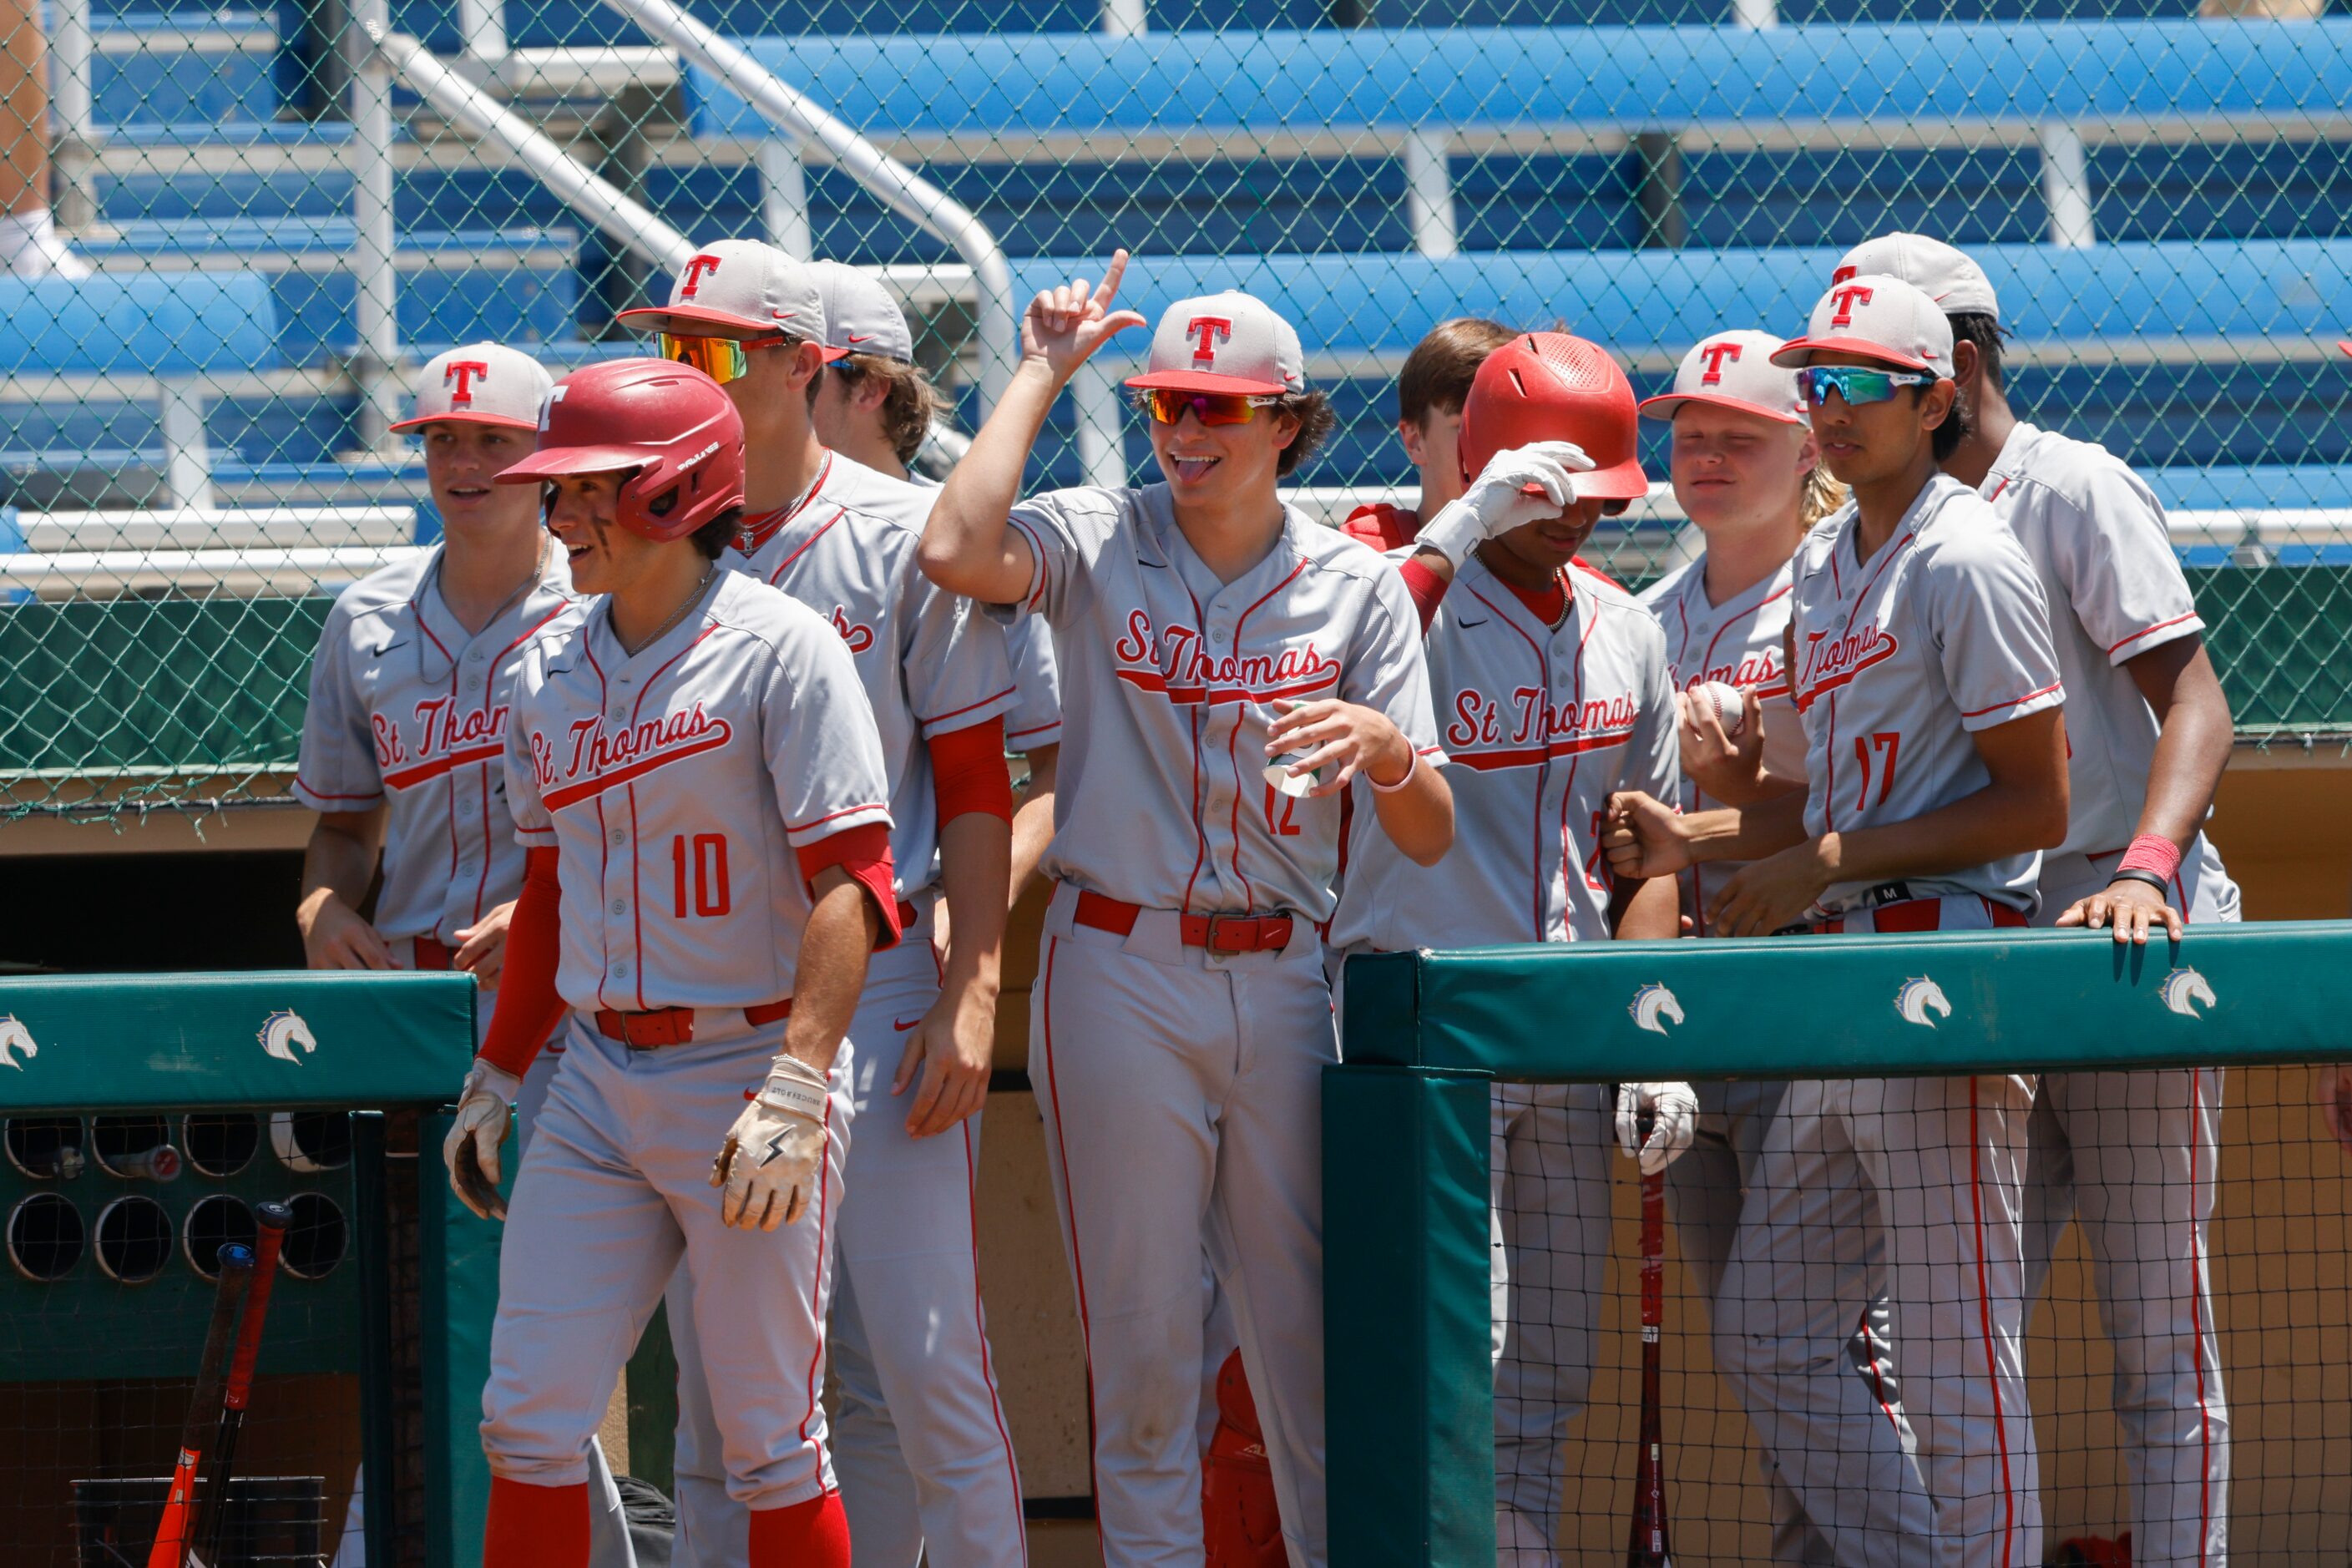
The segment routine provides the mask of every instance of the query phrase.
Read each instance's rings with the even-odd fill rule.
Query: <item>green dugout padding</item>
[[[1547,945],[1355,957],[1346,970],[1344,1064],[1326,1070],[1323,1131],[1329,1507],[1333,1561],[1355,1568],[1484,1568],[1494,1562],[1486,1095],[1492,1082],[1845,1077],[2352,1059],[2352,921],[2200,926],[2179,943],[2120,949],[2103,932],[2032,931]]]
[[[474,1050],[476,985],[463,974],[255,973],[216,974],[32,977],[0,980],[0,1117],[46,1113],[229,1109],[423,1110],[420,1333],[426,1415],[427,1564],[450,1568],[476,1560],[488,1480],[477,1434],[498,1280],[498,1227],[464,1212],[439,1176],[438,1150],[449,1119],[443,1109],[461,1082]],[[363,1438],[376,1454],[390,1426],[391,1372],[380,1347],[390,1322],[380,1123],[355,1128],[353,1281],[363,1293],[352,1355],[362,1384]],[[389,1507],[371,1513],[371,1562],[388,1545]],[[159,1281],[147,1297],[163,1312],[177,1299]],[[272,1315],[299,1304],[300,1292],[287,1289]]]

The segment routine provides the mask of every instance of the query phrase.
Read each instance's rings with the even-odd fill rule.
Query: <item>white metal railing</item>
[[[395,74],[449,122],[471,139],[497,146],[604,236],[652,265],[673,272],[682,270],[694,253],[694,243],[650,210],[568,153],[531,122],[480,86],[442,63],[418,38],[382,29],[372,22],[363,24],[375,48]],[[379,7],[384,0],[362,0]]]
[[[767,121],[797,143],[821,145],[835,164],[897,213],[954,247],[972,273],[976,340],[983,415],[996,401],[1018,361],[1018,310],[1013,299],[1011,268],[997,239],[970,210],[803,95],[788,86],[745,52],[667,0],[606,0],[607,4],[654,37],[719,77]]]
[[[57,129],[53,155],[60,177],[56,204],[58,220],[69,232],[78,232],[91,224],[97,213],[94,161],[99,134],[95,122],[93,63],[95,52],[89,0],[53,0],[50,53],[50,109]]]
[[[387,447],[397,398],[396,229],[394,218],[391,83],[394,75],[468,139],[498,147],[608,238],[657,268],[677,271],[693,255],[692,243],[639,203],[583,164],[490,91],[445,65],[416,38],[390,29],[386,0],[353,0],[347,46],[352,74],[353,212],[355,226],[352,268],[357,281],[357,324],[360,348],[352,368],[362,394],[361,438],[372,451]],[[495,16],[495,7],[477,6],[475,10]]]

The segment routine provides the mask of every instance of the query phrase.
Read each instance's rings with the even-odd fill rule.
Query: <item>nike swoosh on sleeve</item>
[[[922,1017],[919,1016],[915,1018],[905,1020],[894,1020],[892,1026],[896,1032],[908,1032],[919,1026],[922,1021]]]

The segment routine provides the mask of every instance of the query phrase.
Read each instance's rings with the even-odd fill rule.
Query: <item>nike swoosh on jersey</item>
[[[1484,617],[1475,620],[1463,619],[1456,622],[1457,626],[1463,629],[1467,629],[1486,625],[1488,619]]]
[[[920,1016],[908,1020],[894,1020],[893,1026],[895,1032],[908,1032],[919,1026],[923,1021]]]

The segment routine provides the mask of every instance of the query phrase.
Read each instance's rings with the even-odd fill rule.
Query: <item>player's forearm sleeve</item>
[[[903,933],[887,826],[870,823],[846,829],[795,849],[801,871],[814,899],[815,879],[821,871],[836,865],[867,890],[878,914],[876,952],[895,946]]]
[[[557,868],[559,852],[551,847],[532,847],[527,851],[525,881],[511,919],[492,1022],[478,1055],[518,1079],[525,1074],[562,1016],[564,1005],[555,988],[561,948],[561,898]]]
[[[1408,560],[1399,567],[1399,574],[1411,595],[1419,616],[1422,631],[1425,636],[1447,591],[1448,584],[1417,561]]]
[[[977,812],[992,816],[1011,824],[1013,807],[1009,773],[1004,762],[1003,721],[1001,717],[930,739],[927,744],[932,769],[937,823],[940,829],[961,816]]]

